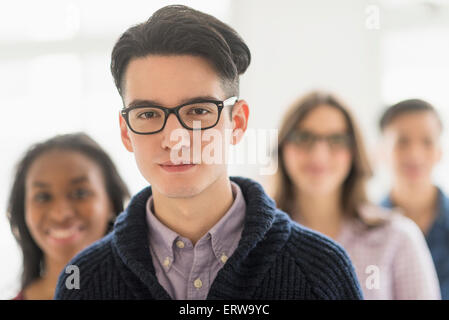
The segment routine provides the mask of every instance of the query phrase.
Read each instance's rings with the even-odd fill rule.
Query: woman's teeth
[[[52,228],[49,230],[49,234],[50,236],[58,239],[67,238],[73,235],[79,231],[81,229],[77,226],[73,226],[73,227],[62,229],[56,229]]]

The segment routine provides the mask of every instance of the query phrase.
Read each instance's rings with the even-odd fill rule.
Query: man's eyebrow
[[[128,104],[127,109],[128,107],[139,106],[163,106],[163,104],[155,100],[139,99],[135,99]],[[199,102],[200,101],[207,100],[222,101],[220,100],[215,97],[207,95],[203,96],[200,96],[188,98],[181,100],[178,105],[182,105],[183,104]],[[170,107],[170,108],[176,106],[167,106]]]
[[[152,100],[149,100],[137,99],[135,100],[134,100],[126,106],[126,108],[130,107],[139,106],[161,106],[161,104],[156,101]]]

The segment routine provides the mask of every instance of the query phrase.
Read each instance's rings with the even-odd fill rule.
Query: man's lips
[[[165,171],[170,172],[183,172],[188,170],[196,166],[196,164],[188,163],[187,164],[185,163],[174,164],[173,162],[169,161],[165,162],[158,165]]]
[[[422,173],[424,171],[422,166],[416,165],[403,165],[402,168],[403,171],[408,174],[414,175]]]

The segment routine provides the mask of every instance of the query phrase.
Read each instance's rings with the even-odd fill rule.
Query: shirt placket
[[[210,285],[209,268],[209,263],[210,249],[206,239],[202,239],[194,246],[194,254],[192,267],[189,275],[188,282],[187,299],[196,300],[202,300],[206,299]]]

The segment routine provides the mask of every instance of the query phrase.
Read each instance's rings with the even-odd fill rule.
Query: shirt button
[[[183,241],[179,240],[176,242],[177,247],[182,249],[183,247],[184,249],[185,245]]]
[[[226,263],[226,262],[228,258],[225,254],[222,254],[221,258],[220,259],[222,263]]]
[[[167,267],[170,265],[170,261],[169,257],[166,257],[164,261],[163,260],[163,264],[166,268]]]
[[[194,286],[198,289],[200,289],[202,286],[202,282],[200,278],[197,278],[194,282]]]

